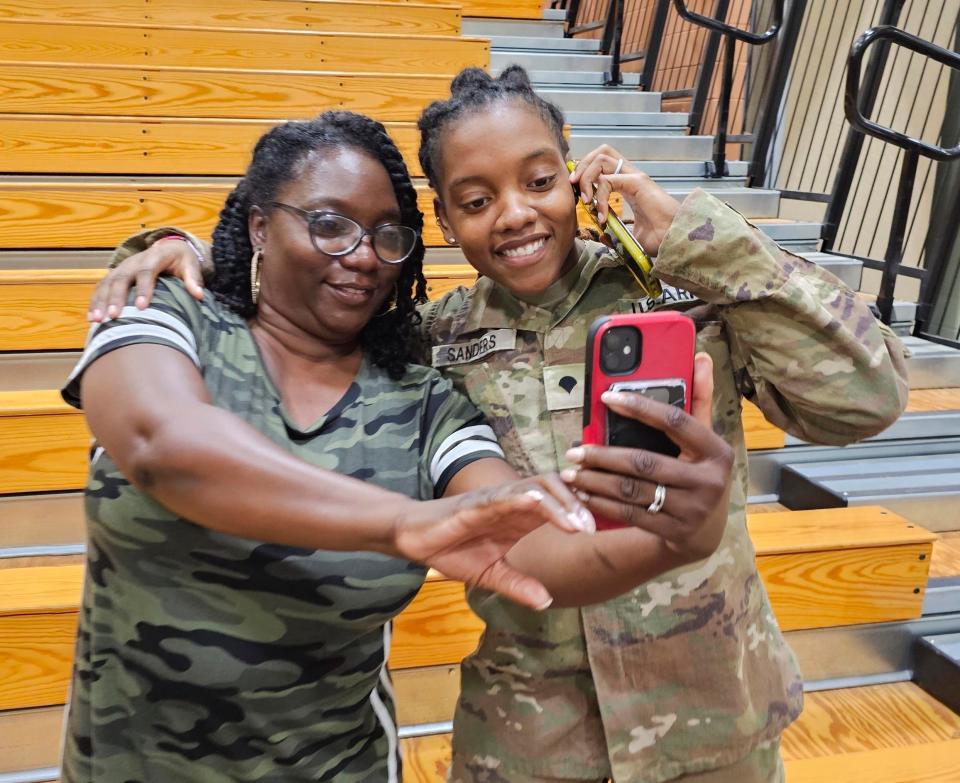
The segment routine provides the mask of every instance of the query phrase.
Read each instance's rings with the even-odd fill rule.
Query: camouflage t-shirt
[[[398,781],[400,776],[392,693],[386,666],[391,620],[414,597],[426,573],[421,565],[373,553],[316,551],[245,539],[215,532],[177,516],[128,482],[108,455],[96,448],[87,484],[88,556],[62,777],[65,782],[228,781]],[[214,404],[230,411],[301,459],[415,498],[432,499],[458,470],[475,459],[502,455],[490,430],[472,405],[433,369],[411,366],[399,382],[365,360],[345,396],[308,429],[300,429],[286,413],[245,321],[208,296],[196,303],[176,281],[163,280],[149,309],[125,308],[119,319],[92,329],[85,352],[63,393],[76,406],[81,372],[104,353],[132,343],[157,343],[183,352],[199,367]]]

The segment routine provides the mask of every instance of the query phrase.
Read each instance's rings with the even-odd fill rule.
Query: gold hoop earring
[[[260,264],[262,260],[263,252],[262,248],[257,248],[251,257],[250,274],[251,297],[254,305],[257,304],[260,292]]]
[[[371,320],[386,316],[396,312],[399,298],[399,283],[397,280],[394,287],[393,297],[394,301],[392,305],[382,312],[372,316]]]

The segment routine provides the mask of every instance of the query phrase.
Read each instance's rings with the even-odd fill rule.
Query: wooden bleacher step
[[[874,506],[806,511],[787,511],[748,515],[748,528],[757,553],[757,567],[768,593],[780,627],[785,631],[911,619],[920,616],[933,546],[936,536],[883,508]]]
[[[0,4],[0,17],[3,21],[81,24],[137,25],[162,23],[166,27],[201,27],[339,32],[363,32],[429,35],[459,35],[461,27],[461,6],[454,4],[394,3],[351,2],[347,0],[273,0],[268,4],[258,0],[230,0],[229,4],[188,0],[151,0],[147,3],[104,3],[99,0],[71,0],[68,5],[61,0],[33,0],[28,4],[3,0]]]
[[[805,711],[784,734],[781,749],[785,764],[787,783],[956,783],[960,778],[960,717],[910,682],[807,694]],[[404,754],[404,783],[443,783],[450,760],[449,734],[402,739]]]
[[[86,315],[91,295],[96,284],[106,273],[105,267],[91,269],[27,270],[0,270],[0,351],[78,350],[82,348],[89,328]],[[428,282],[428,296],[435,299],[459,285],[470,286],[476,279],[476,271],[467,264],[425,264],[424,269]],[[67,367],[67,372],[52,385],[57,386],[62,383],[71,368]],[[0,379],[0,390],[6,385]]]
[[[58,492],[82,489],[87,477],[87,459],[91,438],[84,421],[82,413],[64,403],[55,389],[25,391],[0,391],[0,495],[27,492]],[[452,272],[445,277],[433,277],[434,291],[460,284],[465,281]],[[76,308],[85,310],[89,294],[77,295]],[[74,346],[78,348],[83,339],[77,334]],[[37,349],[37,342],[32,342],[24,349]],[[5,288],[0,284],[0,305]],[[3,310],[0,306],[0,324],[3,324]],[[10,350],[8,342],[4,347]]]
[[[0,59],[6,63],[34,64],[40,62],[65,66],[104,66],[193,68],[204,69],[316,71],[358,73],[411,73],[452,75],[469,66],[485,68],[489,65],[489,40],[448,36],[414,36],[348,32],[231,30],[226,41],[223,31],[215,29],[179,29],[160,25],[110,26],[18,22],[0,26]]]
[[[0,689],[0,710],[17,710],[63,704],[66,698],[75,642],[79,590],[83,567],[78,565],[0,569]]]
[[[58,391],[34,391],[30,392],[0,392],[0,494],[78,489],[82,488],[86,480],[86,462],[90,439],[83,417],[61,401]]]
[[[758,569],[770,594],[775,614],[784,630],[907,619],[919,615],[933,537],[883,509],[852,509],[825,513],[776,512],[752,515],[749,523],[758,553]],[[20,709],[61,704],[67,689],[83,569],[79,565],[0,569],[0,662],[6,662],[0,669],[0,709]],[[426,682],[435,690],[430,701],[406,717],[423,723],[449,719],[456,692],[456,677],[451,668],[475,648],[483,625],[465,603],[463,585],[433,572],[412,604],[395,620],[390,664],[397,677],[399,691],[423,694]]]

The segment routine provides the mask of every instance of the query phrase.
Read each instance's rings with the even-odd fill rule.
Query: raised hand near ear
[[[598,215],[602,222],[606,219],[610,197],[613,192],[621,193],[633,212],[632,233],[650,256],[656,256],[663,240],[679,208],[679,202],[667,193],[646,174],[635,167],[620,152],[608,145],[602,145],[584,156],[570,176],[571,183],[578,184],[583,198],[588,202],[596,196]]]

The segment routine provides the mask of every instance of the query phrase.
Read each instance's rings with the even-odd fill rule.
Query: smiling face
[[[576,202],[557,138],[536,111],[523,102],[505,100],[479,113],[467,113],[444,131],[439,145],[437,214],[446,235],[455,237],[470,265],[521,298],[537,297],[575,264]]]
[[[378,261],[368,235],[353,252],[343,256],[329,256],[317,250],[311,240],[307,219],[284,209],[261,206],[267,211],[252,210],[250,220],[250,236],[253,247],[262,247],[260,309],[269,308],[306,333],[336,344],[355,343],[363,328],[393,290],[403,264],[388,265]],[[312,154],[304,164],[300,173],[277,191],[275,201],[306,210],[328,210],[347,216],[368,230],[387,223],[400,223],[400,209],[387,171],[379,161],[365,152],[352,148],[341,148]]]

